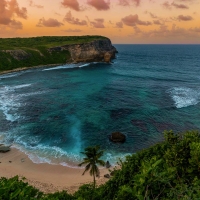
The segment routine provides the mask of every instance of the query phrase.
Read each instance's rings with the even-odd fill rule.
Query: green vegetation
[[[0,61],[1,59],[0,66],[0,72],[3,71],[17,69],[15,68],[31,67],[40,65],[57,64],[62,64],[66,63],[66,61],[70,59],[70,53],[67,51],[55,52],[55,51],[51,53],[47,51],[48,50],[43,47],[37,47],[37,49],[22,49],[29,55],[30,55],[27,59],[19,60],[16,59],[8,53],[4,52],[0,52]]]
[[[10,179],[2,178],[0,180],[0,200],[9,200],[11,199],[15,200],[36,199],[40,199],[43,195],[44,194],[37,189],[36,189],[31,186],[27,185],[29,184],[22,181],[26,179],[20,180],[18,176],[15,177]]]
[[[116,169],[111,173],[113,176],[108,182],[94,189],[93,184],[82,185],[77,192],[72,195],[66,193],[65,191],[53,194],[42,194],[37,190],[17,179],[18,177],[11,179],[2,178],[0,181],[0,199],[55,199],[62,200],[60,199],[73,200],[88,200],[92,199],[99,200],[167,200],[171,199],[174,200],[195,200],[200,199],[200,133],[196,131],[189,131],[183,134],[176,134],[171,131],[165,132],[165,141],[164,141],[149,148],[127,157],[124,162],[120,161],[121,169]]]
[[[61,46],[69,44],[80,44],[93,41],[94,40],[105,38],[101,36],[59,36],[43,36],[45,37],[22,38],[0,38],[0,72],[8,70],[12,70],[17,68],[26,67],[31,67],[40,65],[57,64],[61,64],[65,63],[70,60],[70,53],[67,51],[63,51],[55,52],[57,51],[49,52],[48,49],[52,47]],[[18,59],[12,55],[17,53],[12,53],[8,52],[8,50],[22,50],[24,55],[17,56],[22,58]]]
[[[22,48],[26,47],[29,48],[35,48],[39,46],[44,46],[42,47],[48,48],[65,45],[70,44],[80,44],[93,41],[94,40],[105,38],[106,37],[100,36],[44,36],[42,37],[23,38],[0,38],[0,50],[10,50]]]
[[[90,175],[93,176],[94,188],[96,183],[95,177],[99,177],[100,176],[100,172],[98,167],[97,164],[104,166],[105,164],[106,163],[102,160],[99,159],[103,156],[103,151],[100,151],[100,147],[98,146],[94,146],[96,147],[87,147],[84,152],[80,152],[86,156],[83,160],[84,160],[83,162],[78,165],[81,166],[86,164],[85,169],[82,175],[86,174],[84,173],[88,171],[89,171]]]

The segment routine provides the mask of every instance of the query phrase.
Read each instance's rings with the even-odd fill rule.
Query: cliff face
[[[94,40],[94,41],[86,43],[80,44],[74,44],[66,45],[58,47],[54,47],[49,49],[49,52],[53,52],[55,51],[57,52],[66,50],[70,52],[71,58],[71,62],[76,62],[74,63],[81,62],[99,62],[103,61],[106,62],[110,62],[111,59],[115,58],[115,55],[117,52],[116,48],[112,46],[112,44],[110,40],[106,38],[104,39]]]

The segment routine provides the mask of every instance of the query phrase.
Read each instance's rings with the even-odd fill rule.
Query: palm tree
[[[99,146],[95,146],[93,147],[89,147],[85,148],[84,152],[80,152],[86,156],[87,157],[83,158],[83,162],[78,165],[78,166],[82,166],[82,165],[86,164],[85,169],[82,175],[86,174],[84,173],[88,171],[89,171],[90,175],[93,176],[94,183],[94,187],[95,189],[96,182],[95,177],[99,177],[100,176],[100,172],[98,167],[97,165],[105,166],[105,162],[103,160],[99,160],[101,159],[99,158],[103,156],[103,151],[99,149],[101,148]]]

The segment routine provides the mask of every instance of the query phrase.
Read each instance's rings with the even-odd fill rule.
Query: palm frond
[[[82,165],[90,163],[90,160],[85,160],[81,163],[77,165],[81,167]]]
[[[89,172],[91,176],[94,176],[94,171],[93,167],[91,167],[90,172]]]
[[[88,171],[90,168],[90,164],[91,166],[90,162],[85,168],[85,169],[82,175],[84,175],[86,171]]]
[[[98,167],[97,166],[96,164],[94,167],[94,175],[97,177],[101,176],[100,175],[100,171]]]
[[[102,160],[97,160],[97,164],[102,165],[100,166],[105,166],[105,162]]]

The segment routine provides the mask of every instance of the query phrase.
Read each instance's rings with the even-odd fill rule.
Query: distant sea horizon
[[[163,141],[163,130],[174,130],[174,132],[182,132],[188,130],[200,130],[200,44],[114,44],[118,51],[116,58],[110,64],[93,62],[89,63],[69,64],[48,68],[44,67],[40,68],[0,75],[0,143],[11,145],[26,153],[34,163],[47,163],[75,167],[82,159],[80,152],[89,146],[98,145],[105,151],[103,159],[115,164],[119,159],[162,141]],[[126,142],[122,144],[110,142],[109,138],[111,133],[117,131],[121,132],[126,135]]]

